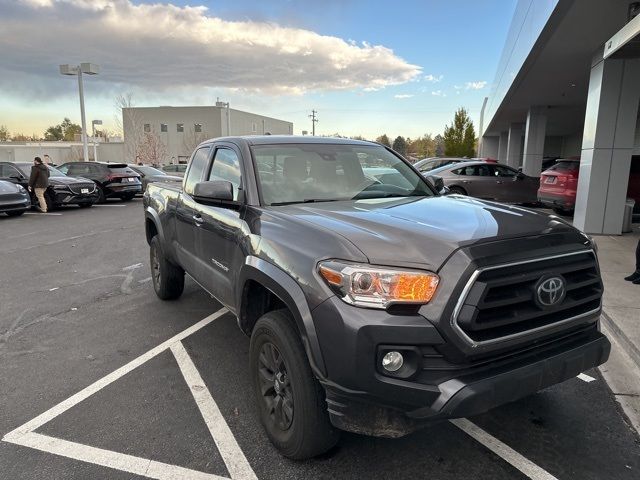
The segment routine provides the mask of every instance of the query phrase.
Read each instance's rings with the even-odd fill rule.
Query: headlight
[[[341,296],[342,300],[354,306],[382,309],[394,304],[427,304],[433,296],[439,283],[439,278],[435,273],[425,271],[397,269],[364,265],[356,265],[343,263],[336,261],[324,261],[319,264],[318,271],[331,289]]]
[[[52,185],[52,188],[55,190],[67,190],[67,186],[65,185]]]
[[[18,184],[17,187],[18,187],[18,191],[21,193],[26,193],[27,191],[23,186]]]

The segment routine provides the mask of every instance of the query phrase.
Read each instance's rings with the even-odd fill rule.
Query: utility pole
[[[312,135],[315,136],[315,125],[318,121],[316,114],[319,113],[315,110],[312,110],[312,114],[308,116],[312,119]]]

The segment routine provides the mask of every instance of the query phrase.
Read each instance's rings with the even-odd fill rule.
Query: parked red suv
[[[555,164],[541,174],[540,181],[540,187],[538,191],[538,201],[544,205],[552,208],[557,213],[566,215],[573,213],[575,205],[579,173],[579,165],[580,161],[577,159],[559,159]],[[640,156],[633,156],[632,158],[630,174],[627,193],[627,197],[635,199],[636,203],[636,211],[640,210]]]

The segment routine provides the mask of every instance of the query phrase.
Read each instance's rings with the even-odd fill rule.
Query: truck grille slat
[[[553,326],[556,323],[584,315],[599,309],[603,290],[596,259],[593,252],[587,251],[547,259],[503,266],[489,267],[477,271],[457,309],[453,320],[466,336],[474,342],[494,341],[502,337],[526,333],[530,330]],[[543,306],[537,298],[536,288],[544,278],[552,276],[561,277],[565,282],[565,297],[555,305]]]

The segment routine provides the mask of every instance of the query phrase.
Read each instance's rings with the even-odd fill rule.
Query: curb
[[[619,344],[631,359],[637,366],[640,370],[640,348],[634,344],[628,336],[624,332],[603,309],[602,312],[601,318],[609,331],[611,333],[615,336]]]

